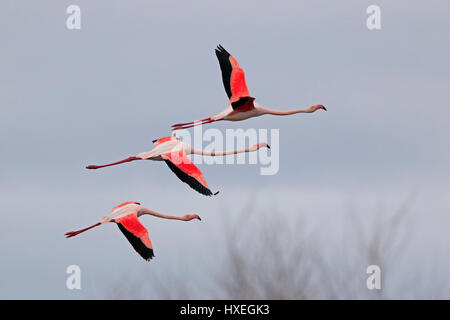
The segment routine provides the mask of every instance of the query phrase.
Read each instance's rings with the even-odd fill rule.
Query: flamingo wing
[[[133,213],[125,216],[115,220],[119,228],[133,247],[138,254],[143,258],[148,261],[152,259],[154,255],[151,242],[148,233],[147,229],[140,223],[137,217],[137,212]]]
[[[174,141],[178,139],[174,136],[167,136],[169,137],[159,138],[161,139],[156,139],[152,141],[154,145],[155,146],[156,146],[165,142],[172,141]]]
[[[180,180],[188,184],[192,188],[200,193],[209,196],[213,195],[207,184],[204,178],[202,173],[188,158],[183,150],[173,152],[160,155],[164,160],[168,166],[176,175]]]
[[[219,45],[215,51],[217,58],[218,58],[222,74],[222,78],[225,90],[230,100],[232,106],[234,110],[243,106],[246,106],[247,109],[249,105],[253,106],[253,102],[254,98],[250,96],[246,83],[244,70],[240,67],[236,59],[232,56],[220,45]]]

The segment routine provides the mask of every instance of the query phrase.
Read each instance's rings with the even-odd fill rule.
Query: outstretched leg
[[[96,169],[119,164],[136,160],[142,160],[142,158],[135,157],[133,156],[134,157],[129,157],[123,160],[116,162],[108,164],[98,166],[96,165],[90,165],[86,166],[86,169]]]
[[[177,130],[190,128],[193,127],[210,123],[221,120],[223,119],[215,120],[214,120],[210,118],[208,118],[201,120],[182,124],[173,125],[172,128],[173,131]]]
[[[69,238],[77,235],[88,230],[97,226],[101,225],[101,222],[99,222],[89,227],[76,231],[67,232],[65,235],[66,238]]]
[[[209,117],[204,119],[203,119],[190,122],[182,123],[180,123],[172,125],[172,128],[182,126],[191,125],[198,122],[199,123],[209,120],[211,120],[211,118]]]

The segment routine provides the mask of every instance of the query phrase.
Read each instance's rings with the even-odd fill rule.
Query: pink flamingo
[[[209,156],[222,156],[246,152],[252,152],[264,147],[271,148],[267,143],[257,143],[248,148],[237,150],[218,152],[211,152],[202,150],[198,150],[187,144],[182,142],[175,136],[169,136],[153,141],[154,147],[151,151],[140,153],[136,156],[132,156],[120,161],[103,165],[88,165],[86,169],[97,169],[137,160],[145,160],[164,161],[180,180],[187,184],[192,188],[202,194],[208,196],[213,195],[206,182],[201,171],[186,157],[190,154],[197,154]],[[218,193],[217,191],[214,195]]]
[[[166,215],[153,211],[144,207],[138,202],[125,202],[113,208],[109,216],[103,217],[101,221],[89,227],[76,231],[72,231],[65,234],[66,238],[70,238],[97,226],[112,222],[116,223],[121,231],[139,255],[147,261],[151,260],[154,256],[152,244],[149,237],[147,229],[139,222],[138,218],[143,215],[147,214],[161,218],[185,221],[189,221],[195,219],[202,220],[197,214],[187,214],[182,217]]]
[[[232,121],[239,121],[267,114],[277,115],[281,116],[299,113],[311,113],[320,109],[327,110],[324,106],[320,104],[310,106],[304,109],[298,109],[286,111],[279,111],[266,108],[254,102],[255,98],[250,95],[245,80],[245,75],[243,70],[239,65],[236,59],[232,56],[220,45],[219,45],[215,52],[219,62],[222,74],[222,78],[225,89],[229,99],[229,102],[224,111],[213,116],[201,120],[184,123],[180,123],[172,125],[172,130],[186,129],[197,125],[201,125],[217,121],[225,120]]]

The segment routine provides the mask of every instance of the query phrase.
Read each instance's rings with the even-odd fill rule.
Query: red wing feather
[[[239,65],[236,59],[227,52],[223,47],[219,45],[216,50],[216,55],[219,61],[220,66],[222,74],[222,78],[225,89],[229,98],[232,103],[237,101],[241,98],[250,96],[248,89],[246,84],[244,71]]]
[[[230,84],[232,95],[230,99],[231,102],[234,102],[238,100],[242,97],[250,96],[245,80],[245,74],[243,69],[239,65],[236,59],[232,56],[230,56],[229,59],[232,66],[232,71],[230,80]]]
[[[213,195],[207,184],[203,176],[201,171],[188,159],[184,151],[180,150],[175,152],[163,154],[161,155],[164,160],[169,167],[177,176],[181,180],[186,183],[192,188],[201,193],[208,196]]]
[[[137,213],[133,213],[128,215],[121,218],[115,220],[119,228],[133,247],[145,260],[151,260],[154,256],[152,246],[148,233],[147,229],[140,223],[137,217]]]
[[[154,146],[156,146],[160,144],[168,141],[176,140],[178,139],[174,136],[169,136],[167,137],[166,137],[158,139],[153,140]]]

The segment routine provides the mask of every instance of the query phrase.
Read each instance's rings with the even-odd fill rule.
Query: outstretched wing
[[[203,176],[201,171],[190,161],[183,150],[179,150],[174,152],[162,154],[161,156],[169,167],[177,176],[180,180],[188,184],[192,188],[200,193],[209,196],[213,195],[207,184]]]
[[[239,65],[236,59],[232,56],[220,45],[219,45],[215,51],[217,58],[218,58],[222,74],[222,78],[225,90],[229,98],[233,108],[234,109],[238,108],[243,105],[247,103],[249,98],[252,98],[248,90],[245,80],[245,76],[244,71]]]
[[[156,139],[152,141],[154,145],[155,146],[156,146],[165,142],[178,140],[176,136],[167,136],[169,137],[159,138],[161,139]]]
[[[137,213],[136,212],[115,220],[118,226],[121,231],[125,236],[139,255],[148,261],[154,257],[152,246],[152,244],[149,238],[148,232],[144,226],[140,223],[137,217]]]

